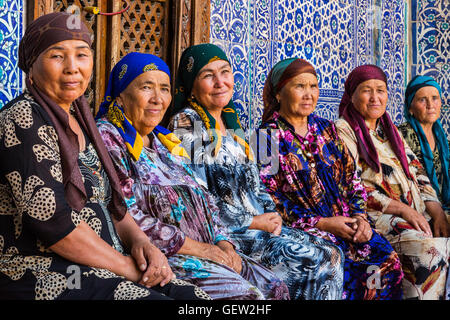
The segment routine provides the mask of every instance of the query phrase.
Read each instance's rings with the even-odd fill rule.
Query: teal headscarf
[[[412,102],[415,95],[418,90],[424,87],[429,86],[435,87],[439,92],[441,99],[442,97],[442,90],[438,83],[432,78],[428,76],[422,76],[418,75],[411,80],[407,86],[405,94],[405,104],[404,115],[406,119],[418,136],[423,156],[426,171],[433,187],[437,194],[440,195],[444,209],[450,209],[450,179],[449,175],[450,153],[448,142],[445,132],[439,119],[433,124],[432,130],[436,138],[436,142],[439,152],[443,173],[442,191],[440,189],[433,162],[433,154],[423,130],[419,122],[409,111]]]
[[[132,81],[145,72],[156,70],[164,72],[170,77],[170,72],[169,68],[165,62],[155,55],[135,52],[132,52],[123,57],[114,67],[111,72],[104,98],[95,119],[99,119],[105,115],[107,115],[108,120],[115,126],[124,140],[128,150],[135,160],[139,159],[143,146],[143,142],[142,138],[136,130],[130,120],[126,117],[123,108],[117,104],[116,99],[128,86]],[[186,152],[181,146],[181,141],[177,138],[168,130],[162,126],[158,126],[153,129],[153,132],[169,150],[171,153],[183,156],[187,156]]]

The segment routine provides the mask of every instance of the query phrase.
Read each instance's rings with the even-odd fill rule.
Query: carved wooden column
[[[200,0],[192,0],[193,4],[193,18],[194,16],[192,27],[191,25],[192,43],[190,44],[209,43],[210,41],[210,1]]]
[[[210,39],[210,1],[206,0],[175,0],[173,4],[174,8],[173,10],[175,17],[174,19],[176,22],[174,33],[173,51],[171,65],[174,74],[175,76],[179,60],[183,51],[188,47],[195,44],[204,43],[209,43]]]

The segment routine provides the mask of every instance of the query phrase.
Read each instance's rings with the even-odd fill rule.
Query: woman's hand
[[[198,246],[201,246],[201,249],[196,251],[200,252],[196,254],[195,255],[201,258],[206,258],[215,262],[226,265],[230,267],[232,267],[233,263],[230,256],[229,257],[228,253],[221,249],[219,246],[211,244],[205,243],[199,243]]]
[[[272,233],[277,236],[281,233],[282,223],[282,219],[280,215],[276,212],[268,212],[270,213],[266,213],[256,216],[254,216],[251,224],[249,228],[250,229],[256,229]]]
[[[433,233],[434,237],[449,237],[450,235],[450,225],[447,220],[445,216],[441,216],[443,217],[439,217],[436,219],[434,219],[433,228]]]
[[[233,245],[229,242],[224,240],[218,241],[216,245],[205,243],[190,239],[189,237],[186,237],[183,245],[178,252],[178,254],[183,254],[192,255],[197,257],[211,260],[217,263],[225,265],[240,273],[241,269],[241,259],[239,255],[235,252]]]
[[[150,287],[157,285],[163,286],[175,277],[164,254],[155,246],[150,241],[146,234],[142,231],[128,212],[121,221],[114,220],[116,229],[120,237],[131,253],[131,255],[135,260],[139,270],[143,272],[142,277],[138,279],[140,284]]]
[[[235,250],[233,245],[227,241],[219,241],[216,245],[228,255],[231,261],[231,268],[237,272],[239,274],[241,273],[242,269],[242,260]]]
[[[400,216],[418,231],[422,231],[423,232],[427,235],[431,237],[433,237],[431,229],[429,224],[423,215],[417,212],[417,211],[410,207],[406,205],[403,205],[400,211]]]
[[[139,280],[139,283],[148,287],[152,287],[156,285],[164,286],[175,277],[168,263],[166,256],[155,246],[150,242],[148,238],[137,240],[132,244],[131,254],[139,268],[143,273]]]
[[[446,214],[442,208],[441,203],[434,201],[426,201],[425,204],[427,213],[432,217],[433,221],[433,233],[434,237],[449,237],[450,233],[450,226],[448,222]]]
[[[390,203],[384,211],[385,214],[390,214],[398,216],[402,218],[415,229],[420,232],[424,232],[428,236],[432,237],[432,234],[430,226],[424,216],[411,207],[400,201],[391,199]],[[427,204],[427,202],[424,203]]]
[[[356,231],[353,227],[354,224],[357,223],[357,219],[348,217],[341,216],[332,217],[322,218],[317,222],[316,227],[323,231],[325,231],[342,238],[348,241],[352,241]]]
[[[355,231],[356,229],[356,231],[353,237],[352,241],[356,243],[360,243],[369,241],[372,237],[373,231],[370,225],[363,217],[357,215],[353,217],[357,220],[352,226]]]

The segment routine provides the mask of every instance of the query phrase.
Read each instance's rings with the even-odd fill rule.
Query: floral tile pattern
[[[358,65],[372,63],[381,66],[388,76],[390,103],[387,108],[395,123],[402,122],[404,88],[409,79],[418,74],[432,75],[441,84],[443,91],[443,104],[441,120],[450,134],[450,0],[211,0],[211,42],[221,46],[231,59],[235,76],[235,90],[234,97],[244,129],[255,129],[259,124],[263,108],[262,93],[265,80],[269,71],[274,64],[284,58],[295,56],[307,59],[315,66],[319,76],[320,97],[316,113],[330,119],[336,119],[338,105],[344,89],[344,82],[349,72]],[[0,108],[23,90],[23,75],[17,66],[19,42],[23,34],[24,0],[0,0]]]
[[[23,0],[0,0],[0,108],[10,100],[11,100],[21,93],[23,86],[22,77],[22,73],[17,66],[19,42],[23,33]]]
[[[255,129],[259,124],[263,108],[262,93],[265,80],[272,66],[282,59],[295,56],[306,59],[315,66],[319,77],[320,96],[316,113],[328,119],[336,119],[339,102],[344,90],[344,83],[351,70],[360,64],[373,63],[382,67],[388,75],[390,100],[389,111],[395,122],[401,122],[405,80],[406,50],[406,0],[249,0],[245,1],[225,0],[211,0],[211,42],[221,44],[232,61],[233,69],[239,80],[239,87],[234,94],[245,129]],[[247,57],[248,62],[242,63],[242,57]],[[237,52],[239,56],[236,60],[232,52]]]

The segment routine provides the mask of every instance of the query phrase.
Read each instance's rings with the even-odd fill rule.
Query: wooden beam
[[[210,39],[210,1],[204,0],[192,0],[193,5],[192,16],[193,16],[191,30],[191,38],[192,36],[191,45],[203,43],[209,43]]]

